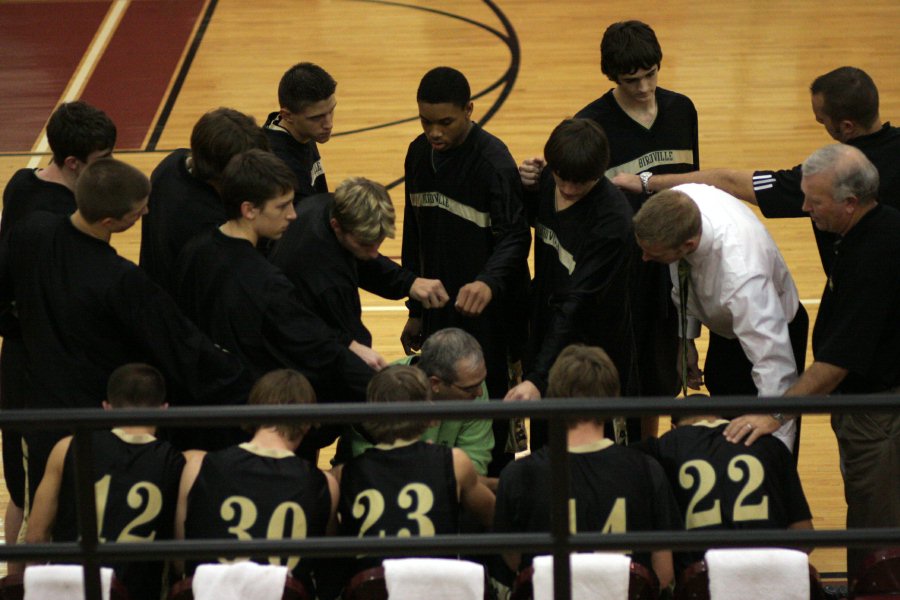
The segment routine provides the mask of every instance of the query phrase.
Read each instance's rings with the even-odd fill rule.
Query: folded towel
[[[603,553],[578,553],[570,556],[572,600],[627,600],[628,596],[631,559],[621,554]],[[553,600],[553,556],[538,556],[533,561],[534,571],[533,580],[534,600]]]
[[[24,600],[58,600],[62,598],[69,600],[84,600],[83,566],[77,565],[51,565],[39,566],[27,566],[24,575]],[[100,568],[102,600],[109,600],[113,570],[109,568]]]
[[[755,600],[762,598],[769,600],[810,600],[808,556],[804,553],[796,550],[768,548],[758,549],[723,549],[706,551],[705,557],[709,574],[710,600]]]
[[[387,591],[390,600],[420,600],[425,597],[431,600],[484,600],[484,570],[482,566],[472,562],[460,560],[429,558],[411,558],[409,559],[387,559],[383,561]]]
[[[283,566],[262,565],[250,562],[241,562],[232,564],[201,564],[196,570],[193,578],[192,587],[195,600],[278,600],[282,598],[288,571],[287,567]]]

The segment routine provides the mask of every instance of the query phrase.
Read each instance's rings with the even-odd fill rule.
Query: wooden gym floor
[[[894,76],[900,60],[896,35],[900,6],[895,0],[876,0],[853,6],[832,0],[722,2],[715,0],[644,2],[577,0],[427,0],[411,2],[372,0],[95,0],[46,1],[0,0],[0,148],[0,183],[3,187],[16,169],[47,163],[43,124],[59,101],[82,98],[106,110],[119,126],[117,156],[148,172],[172,149],[187,146],[191,126],[204,111],[226,105],[254,115],[260,122],[277,107],[276,87],[283,70],[298,61],[312,61],[325,67],[338,81],[335,137],[320,149],[332,188],[349,175],[363,175],[388,184],[402,220],[403,187],[401,179],[406,146],[419,132],[414,92],[422,73],[442,63],[466,72],[476,96],[475,118],[506,142],[517,162],[540,153],[551,127],[612,87],[599,71],[599,39],[609,22],[635,18],[653,25],[664,49],[659,85],[690,95],[699,110],[702,167],[789,168],[831,140],[813,118],[807,88],[814,77],[844,64],[866,69],[880,87],[882,119],[900,118],[900,81]],[[817,529],[842,528],[845,510],[834,442],[826,414],[805,418],[799,465]],[[765,221],[790,266],[805,304],[814,320],[824,280],[807,220]],[[376,349],[391,360],[403,354],[398,339],[405,319],[402,304],[364,296],[364,319],[374,335]],[[844,569],[842,550],[815,550],[811,560],[822,573],[839,576]],[[112,240],[122,255],[136,260],[141,228],[136,227]],[[398,257],[399,240],[388,240],[383,252]]]

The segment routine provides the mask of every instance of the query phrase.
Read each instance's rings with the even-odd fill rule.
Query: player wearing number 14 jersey
[[[567,435],[570,476],[569,520],[571,532],[622,533],[640,531],[679,530],[683,528],[676,503],[662,468],[656,461],[634,449],[614,444],[612,440],[605,438],[603,419],[572,418],[568,425]],[[552,477],[549,453],[546,447],[525,458],[511,463],[501,473],[497,496],[494,530],[501,533],[550,531]],[[606,352],[598,347],[571,345],[562,351],[549,371],[548,398],[611,397],[619,394],[619,381],[616,368]],[[631,558],[656,572],[661,588],[667,587],[673,577],[672,554],[667,549],[650,552],[635,552]],[[504,554],[507,566],[514,571],[530,566],[532,555]],[[495,578],[508,584],[508,575],[495,572]]]
[[[134,426],[92,433],[92,452],[94,461],[94,483],[99,538],[108,542],[148,542],[172,537],[172,527],[179,481],[185,461],[181,453],[168,443],[154,438],[154,427]],[[76,469],[71,435],[58,442],[51,453],[44,476],[38,488],[29,521],[26,539],[29,543],[77,541],[79,536],[74,475]],[[165,387],[162,374],[147,364],[131,363],[118,368],[110,376],[104,408],[150,408],[165,407]],[[111,563],[117,578],[125,585],[132,600],[159,600],[163,580],[163,563],[159,561]]]
[[[276,425],[263,425],[257,428],[251,441],[213,453],[189,452],[179,492],[175,537],[181,539],[235,538],[239,540],[264,539],[292,539],[321,536],[334,531],[334,517],[337,499],[337,484],[333,478],[294,453],[310,425],[293,422]],[[288,405],[315,402],[315,394],[308,380],[296,371],[281,369],[266,374],[254,385],[249,398],[249,405]],[[314,563],[299,557],[258,556],[250,559],[261,564],[286,565],[314,597],[316,587],[313,579]],[[186,573],[191,576],[198,563],[187,563]]]

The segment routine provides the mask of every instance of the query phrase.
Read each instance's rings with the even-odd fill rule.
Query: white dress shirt
[[[720,336],[731,339],[737,338],[753,366],[752,377],[760,396],[780,396],[797,380],[797,369],[788,332],[788,323],[794,318],[799,306],[798,292],[784,260],[771,236],[753,212],[739,200],[714,187],[700,184],[686,184],[673,188],[688,195],[700,209],[702,220],[701,237],[697,249],[685,257],[691,268],[687,303],[688,337],[699,336],[699,321]],[[670,265],[670,274],[674,285],[672,298],[680,311],[677,262]]]

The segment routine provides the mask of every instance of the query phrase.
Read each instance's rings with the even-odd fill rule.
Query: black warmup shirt
[[[34,212],[41,211],[67,216],[72,214],[76,208],[74,195],[72,191],[63,185],[39,179],[35,169],[19,169],[10,179],[3,193],[2,221],[0,219],[0,244],[6,239],[15,224]],[[3,339],[0,364],[0,369],[3,373],[0,388],[0,407],[6,409],[23,408],[33,394],[29,375],[25,373],[10,373],[7,369],[27,361],[25,347],[15,318],[10,314],[2,315]]]
[[[157,440],[151,435],[131,435],[119,430],[93,432],[94,476],[101,542],[144,542],[172,539],[175,510],[180,479],[185,462],[182,454],[167,442]],[[136,561],[108,565],[114,567],[116,576],[127,587],[130,598],[137,600],[158,600],[163,583],[163,561]],[[52,534],[54,542],[79,540],[77,524],[74,445],[70,447],[66,456],[56,518]]]
[[[485,352],[491,397],[503,396],[506,390],[506,360],[511,340],[521,338],[515,330],[525,325],[511,320],[515,307],[522,300],[514,295],[521,292],[526,272],[530,237],[522,205],[521,183],[516,164],[503,143],[474,123],[467,137],[459,147],[443,152],[434,152],[423,133],[410,144],[405,163],[405,204],[402,245],[402,265],[419,276],[441,280],[452,300],[443,308],[424,311],[418,302],[408,301],[411,317],[423,317],[423,331],[425,335],[446,327],[461,327],[477,338]],[[493,299],[481,316],[473,318],[461,316],[453,306],[460,287],[477,280],[491,287]]]
[[[457,493],[457,483],[453,466],[452,449],[441,445],[417,441],[410,444],[383,449],[377,446],[352,459],[344,465],[341,477],[339,509],[341,520],[340,535],[360,537],[398,537],[415,536],[427,537],[459,533],[459,503]],[[356,571],[381,564],[381,558],[369,556],[357,561]]]
[[[151,174],[151,192],[149,197],[148,212],[142,219],[142,232],[139,264],[157,283],[174,295],[173,279],[176,259],[180,251],[188,241],[199,233],[218,226],[226,221],[225,211],[220,198],[213,187],[192,175],[188,170],[185,161],[190,155],[190,149],[178,149],[165,158]]]
[[[844,393],[882,393],[900,386],[900,211],[890,206],[878,205],[864,216],[845,236],[839,237],[832,247],[831,266],[813,331],[812,343],[814,359],[850,370],[837,389]]]
[[[128,362],[147,362],[159,368],[169,384],[171,403],[228,404],[245,401],[248,385],[240,360],[211,343],[178,309],[173,300],[137,266],[118,255],[109,244],[78,231],[67,217],[37,212],[21,222],[10,234],[0,253],[0,298],[15,301],[35,386],[34,408],[94,408],[105,395],[108,377],[115,368]]]
[[[846,143],[861,150],[879,171],[879,202],[900,209],[900,128],[892,127],[888,121],[879,130],[874,133],[850,139]],[[753,172],[753,183],[756,199],[762,214],[768,218],[783,218],[804,217],[808,215],[802,209],[804,197],[801,187],[802,173],[800,164],[791,169],[774,171],[764,170]],[[836,234],[821,231],[812,225],[825,273],[829,273],[829,262],[832,252],[832,245],[837,238]]]
[[[307,376],[316,389],[319,402],[362,400],[372,371],[363,361],[349,350],[322,321],[300,303],[290,282],[280,270],[265,259],[249,241],[227,236],[216,227],[190,241],[180,255],[177,264],[177,301],[187,315],[219,345],[242,358],[256,379],[274,369],[293,368]]]
[[[295,189],[295,201],[316,194],[329,192],[328,185],[316,142],[312,140],[302,143],[296,140],[289,132],[279,125],[279,112],[274,112],[269,115],[263,128],[269,141],[272,151],[288,165],[297,177],[298,185]]]
[[[603,177],[584,198],[560,211],[556,210],[556,188],[552,174],[546,169],[542,175],[539,192],[525,194],[527,211],[535,230],[535,272],[531,294],[531,338],[529,342],[530,368],[527,378],[545,392],[550,367],[565,346],[576,343],[600,346],[607,350],[619,370],[623,388],[627,388],[631,369],[633,337],[630,315],[629,270],[636,256],[632,230],[632,210],[624,194]]]
[[[570,510],[574,502],[576,532],[618,532],[681,530],[683,526],[679,510],[663,470],[656,461],[639,451],[605,441],[569,451],[570,472]],[[501,533],[528,532],[550,532],[550,493],[552,482],[549,452],[544,448],[527,457],[509,464],[501,473],[495,510],[494,531]],[[633,553],[633,559],[652,570],[649,551]],[[530,565],[533,555],[523,554],[521,569]]]
[[[292,222],[269,256],[269,260],[283,271],[293,285],[300,301],[335,331],[341,341],[348,344],[352,339],[368,347],[373,343],[371,334],[362,322],[359,287],[385,298],[400,299],[407,296],[416,275],[380,254],[376,259],[359,261],[340,244],[329,223],[333,199],[332,194],[319,194],[308,198],[297,206],[297,219]]]
[[[248,443],[205,455],[194,485],[189,492],[185,525],[185,539],[214,539],[229,538],[263,540],[268,539],[301,539],[325,535],[331,508],[331,498],[325,475],[307,461],[287,451],[267,450]],[[257,556],[250,559],[261,564],[285,565],[312,591],[316,590],[310,578],[311,561],[298,556],[282,557]],[[188,562],[187,571],[191,576],[199,563]]]
[[[683,94],[656,87],[657,116],[651,127],[647,128],[633,119],[620,107],[611,90],[578,112],[575,117],[594,120],[603,128],[609,141],[610,159],[606,175],[610,179],[620,173],[636,174],[647,171],[657,174],[675,174],[699,170],[698,115],[692,101]],[[637,260],[633,267],[633,316],[638,357],[638,376],[630,389],[623,389],[623,395],[673,395],[678,393],[680,377],[674,366],[677,362],[677,313],[670,297],[671,283],[667,265]],[[636,213],[647,198],[645,194],[625,194]]]

